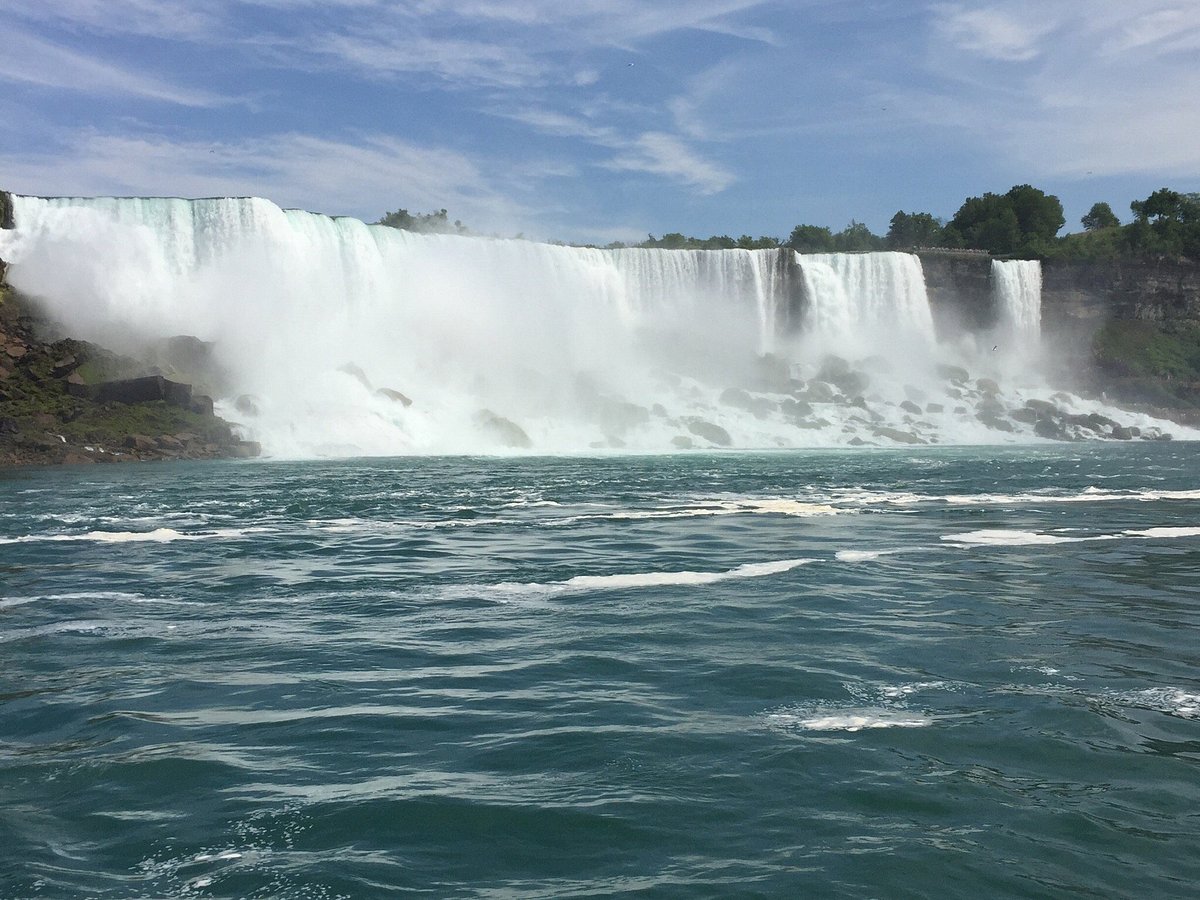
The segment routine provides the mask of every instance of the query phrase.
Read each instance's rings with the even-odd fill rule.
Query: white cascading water
[[[1002,432],[975,413],[974,390],[936,370],[933,325],[918,257],[900,253],[798,255],[782,250],[744,251],[604,250],[485,238],[419,234],[277,207],[262,199],[45,199],[13,196],[15,230],[0,232],[0,256],[10,262],[9,280],[73,334],[133,355],[153,341],[182,333],[212,342],[222,373],[217,409],[274,456],[531,451],[552,453],[614,448],[649,451],[726,446],[756,448],[902,442],[984,443],[1036,439],[1024,424]],[[831,351],[861,364],[822,360]],[[793,289],[797,267],[804,291]]]
[[[927,346],[934,342],[934,329],[920,259],[911,254],[891,252],[849,254],[798,254],[797,259],[802,272],[809,301],[806,330],[818,339],[846,349],[870,350],[887,340]]]
[[[1019,260],[992,260],[991,267],[993,291],[998,321],[998,331],[1001,336],[1018,344],[1027,352],[1035,352],[1040,340],[1041,326],[1041,300],[1042,282],[1041,267],[1039,261]]]

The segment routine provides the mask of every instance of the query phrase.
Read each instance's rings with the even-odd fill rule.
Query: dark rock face
[[[11,229],[15,227],[13,217],[13,207],[11,195],[5,191],[0,191],[0,229]],[[3,264],[0,262],[0,276],[3,272]]]
[[[161,376],[146,376],[138,378],[103,383],[95,386],[95,399],[102,404],[110,402],[128,404],[150,402],[161,400],[171,405],[189,409],[193,402],[191,385],[173,382]],[[207,399],[211,411],[211,398]]]
[[[532,447],[532,441],[524,430],[517,424],[489,410],[484,409],[479,411],[474,418],[475,424],[483,430],[489,433],[503,445],[515,449],[527,449]]]
[[[693,417],[684,420],[684,424],[691,433],[706,440],[718,446],[727,447],[732,446],[732,438],[725,429],[704,419]]]
[[[411,406],[413,401],[409,397],[398,391],[385,387],[377,389],[376,394],[399,403],[406,408]]]
[[[996,321],[996,311],[992,292],[991,257],[985,253],[967,251],[963,252],[919,252],[936,331],[942,337],[964,330],[981,331],[992,327]]]

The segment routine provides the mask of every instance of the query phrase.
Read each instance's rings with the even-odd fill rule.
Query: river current
[[[709,896],[935,897],[1192,896],[1200,873],[1200,495],[1193,444],[1145,443],[609,457],[437,458],[101,466],[0,472],[0,897],[358,898],[417,893],[434,897]]]

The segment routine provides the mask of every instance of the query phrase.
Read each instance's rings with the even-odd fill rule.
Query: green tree
[[[1056,234],[1065,222],[1061,203],[1058,198],[1029,185],[1016,185],[1003,195],[986,193],[981,197],[967,198],[945,230],[952,240],[960,239],[965,247],[986,250],[992,253],[1037,256],[1045,255],[1053,249]]]
[[[844,229],[833,237],[834,249],[839,252],[862,252],[882,249],[884,245],[884,240],[871,232],[865,224],[852,220]]]
[[[943,225],[929,213],[906,213],[899,210],[891,219],[889,230],[885,238],[887,247],[894,250],[905,250],[942,245],[943,239]]]
[[[956,213],[949,224],[956,235],[961,236],[963,246],[1005,255],[1014,251],[1020,240],[1020,225],[1011,203],[1006,197],[992,193],[986,193],[981,197],[969,197]]]
[[[1091,208],[1081,219],[1081,223],[1086,231],[1097,231],[1103,229],[1117,227],[1120,223],[1118,218],[1107,202],[1097,202]]]
[[[424,214],[410,214],[406,208],[386,213],[376,224],[403,230],[425,233],[469,234],[469,230],[459,219],[451,223],[448,219],[447,210],[443,208],[435,212]]]
[[[830,252],[834,250],[834,236],[828,227],[809,225],[797,225],[792,231],[784,245],[798,252]]]
[[[1131,208],[1136,220],[1123,230],[1127,246],[1131,252],[1141,255],[1164,257],[1185,257],[1200,261],[1200,194],[1185,194],[1163,187],[1144,200],[1131,202]]]

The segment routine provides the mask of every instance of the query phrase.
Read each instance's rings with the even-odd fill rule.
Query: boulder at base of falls
[[[938,377],[955,384],[964,385],[970,380],[970,374],[967,369],[958,366],[943,364],[937,364],[936,369]]]
[[[753,396],[747,391],[737,388],[728,388],[721,393],[719,400],[722,404],[749,412],[757,418],[764,418],[778,408],[774,402],[766,398]]]
[[[873,429],[874,436],[887,438],[898,443],[907,444],[928,444],[926,440],[910,432],[905,431],[885,426],[878,426]]]
[[[686,427],[691,433],[708,441],[715,445],[725,447],[732,446],[732,438],[724,428],[706,420],[695,417],[690,417],[683,420]]]
[[[398,391],[384,387],[383,386],[375,391],[376,395],[386,398],[395,402],[399,402],[403,407],[407,408],[411,406],[413,402],[408,396]]]
[[[900,408],[908,412],[918,415],[922,413],[922,409],[915,402],[906,399],[899,404]]]
[[[532,441],[526,433],[520,426],[508,419],[498,415],[489,410],[485,409],[475,414],[473,421],[477,427],[486,432],[504,446],[516,449],[527,449],[532,447]]]

